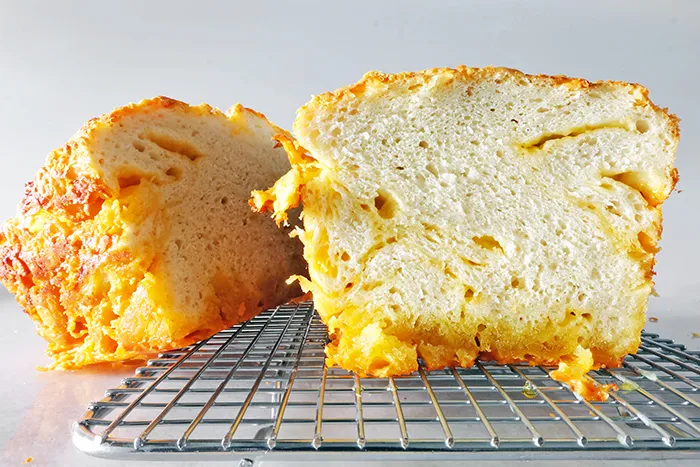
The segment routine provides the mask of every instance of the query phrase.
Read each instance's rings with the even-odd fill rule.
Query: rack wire
[[[590,372],[593,378],[603,384],[614,382],[622,388],[606,402],[587,402],[547,375],[551,369],[523,364],[503,365],[483,361],[471,368],[426,372],[422,366],[412,376],[391,378],[362,378],[340,369],[326,367],[324,354],[327,332],[310,301],[269,309],[255,318],[187,348],[164,353],[136,370],[135,376],[124,379],[119,387],[107,390],[105,399],[91,404],[81,420],[73,425],[73,444],[91,455],[112,458],[200,459],[242,457],[246,466],[263,457],[319,459],[319,453],[351,458],[442,458],[450,455],[488,457],[546,458],[554,454],[590,458],[700,457],[700,354],[655,334],[644,333],[638,354],[627,357],[622,368]]]

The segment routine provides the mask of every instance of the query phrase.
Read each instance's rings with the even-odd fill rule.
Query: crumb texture
[[[594,366],[617,366],[624,355],[637,349],[652,281],[654,259],[661,230],[661,204],[673,189],[677,176],[672,164],[678,139],[678,120],[650,102],[645,88],[634,84],[527,75],[508,69],[463,67],[393,75],[370,73],[355,85],[318,96],[299,110],[294,128],[299,142],[283,141],[294,167],[268,191],[254,192],[253,201],[258,209],[272,211],[279,223],[286,219],[284,211],[302,202],[304,228],[297,231],[309,266],[310,280],[300,279],[304,288],[312,291],[318,311],[328,325],[331,338],[327,351],[330,362],[363,375],[394,375],[414,372],[419,356],[429,368],[472,365],[477,358],[550,364],[573,358],[578,347],[591,352]]]
[[[57,368],[75,368],[94,363],[139,358],[148,353],[185,346],[257,314],[264,307],[275,305],[300,293],[297,288],[284,285],[287,276],[304,272],[301,246],[283,231],[251,212],[247,203],[250,189],[275,180],[291,168],[284,151],[272,138],[283,131],[270,124],[262,115],[238,105],[225,114],[206,105],[191,106],[162,96],[133,104],[88,122],[66,145],[50,154],[46,164],[28,186],[17,216],[6,223],[0,232],[0,278],[37,325],[38,333],[49,342],[48,352]]]

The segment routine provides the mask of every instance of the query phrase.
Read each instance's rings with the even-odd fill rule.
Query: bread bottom
[[[578,348],[590,349],[593,359],[593,368],[606,367],[610,368],[619,367],[627,354],[636,352],[640,342],[640,335],[644,319],[644,312],[639,313],[639,319],[626,328],[615,330],[616,339],[612,342],[601,336],[609,335],[609,330],[599,329],[594,326],[581,326],[580,321],[587,319],[569,314],[561,321],[550,320],[534,324],[513,324],[519,319],[474,325],[468,320],[460,322],[421,319],[420,323],[396,323],[381,319],[362,328],[360,316],[345,311],[339,315],[329,317],[326,321],[329,326],[331,342],[326,349],[329,366],[334,364],[363,376],[377,376],[382,377],[410,374],[418,369],[418,358],[422,360],[427,371],[448,367],[469,367],[475,364],[476,360],[497,362],[503,364],[526,362],[532,365],[556,365],[563,361],[573,361]],[[357,318],[358,327],[347,324]]]
[[[227,289],[226,293],[204,298],[208,303],[205,313],[198,317],[191,317],[174,310],[158,310],[154,303],[144,302],[141,314],[132,317],[128,325],[118,329],[105,329],[102,335],[107,336],[116,333],[120,336],[118,345],[112,342],[96,342],[88,338],[75,338],[61,328],[57,329],[52,328],[53,334],[43,336],[50,342],[46,353],[53,361],[49,368],[54,369],[72,370],[95,364],[134,360],[147,358],[159,352],[186,347],[208,338],[220,331],[251,319],[266,309],[280,304],[272,299],[277,294],[276,287],[270,285],[251,295],[243,297]],[[41,320],[45,324],[67,319],[59,308],[46,308],[51,316],[33,317]],[[299,293],[295,289],[290,297]],[[109,337],[103,339],[110,341]]]

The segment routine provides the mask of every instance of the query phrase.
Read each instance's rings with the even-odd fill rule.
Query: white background
[[[237,102],[259,110],[280,126],[291,127],[296,108],[318,93],[357,81],[369,69],[393,72],[443,66],[507,66],[527,72],[634,81],[649,87],[653,101],[681,116],[681,139],[677,162],[682,193],[674,193],[664,207],[664,236],[657,266],[657,290],[661,296],[650,301],[650,315],[660,318],[646,327],[697,347],[689,333],[700,332],[700,245],[700,161],[700,1],[448,1],[442,2],[382,1],[200,2],[167,1],[0,2],[0,219],[11,217],[23,192],[23,186],[41,166],[48,152],[66,142],[85,120],[132,101],[161,94],[193,103],[207,102],[224,110]],[[67,429],[89,401],[100,398],[104,389],[120,379],[113,375],[37,373],[33,367],[45,363],[42,340],[35,336],[31,323],[8,298],[0,303],[0,357],[4,358],[0,396],[0,463],[15,465],[30,455],[38,465],[81,463],[90,461],[70,446]]]

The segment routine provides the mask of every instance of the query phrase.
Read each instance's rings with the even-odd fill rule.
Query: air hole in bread
[[[474,236],[472,239],[477,245],[488,250],[494,250],[498,249],[502,252],[504,251],[501,245],[494,237],[487,235],[483,236]]]
[[[420,147],[425,149],[429,148],[429,144],[426,141],[422,140],[421,140],[418,145]]]
[[[31,273],[26,273],[28,274],[23,274],[20,278],[20,280],[22,284],[25,288],[29,289],[35,285]]]
[[[150,141],[160,147],[160,148],[173,153],[179,154],[186,157],[193,162],[205,155],[193,144],[189,141],[183,139],[179,139],[170,135],[152,132],[149,132],[145,137]]]
[[[466,287],[465,288],[464,297],[466,302],[468,302],[472,301],[475,295],[474,289],[468,286]]]
[[[449,267],[445,267],[443,270],[444,274],[448,277],[452,279],[457,279],[458,277],[456,273]]]
[[[112,308],[107,308],[102,311],[100,318],[100,322],[103,326],[108,328],[111,327],[111,322],[119,318],[119,316],[114,312]],[[107,294],[111,288],[111,284],[109,281],[105,281],[106,287],[105,285],[105,290],[104,294]]]
[[[134,140],[132,144],[135,149],[140,152],[144,152],[145,150],[145,146],[143,142],[138,140]]]
[[[650,205],[655,206],[659,203],[656,198],[652,184],[654,181],[654,174],[652,173],[637,171],[628,171],[615,174],[604,174],[601,176],[606,177],[628,186],[631,189],[639,192],[642,196]]]
[[[88,332],[85,317],[79,316],[74,320],[73,324],[73,328],[70,332],[71,336],[76,338],[80,337]]]
[[[643,120],[637,120],[635,123],[635,127],[638,132],[642,134],[646,133],[650,129],[650,125],[648,121],[641,119]]]
[[[348,261],[350,260],[350,256],[347,252],[343,252],[341,256],[341,260],[344,261]]]
[[[513,277],[511,281],[511,285],[513,288],[517,288],[520,286],[520,282],[518,278],[517,277]]]
[[[104,334],[100,340],[100,348],[103,353],[114,353],[118,347],[118,343],[114,339]]]
[[[616,202],[611,202],[611,204],[606,205],[605,209],[612,214],[618,216],[618,217],[622,217],[622,215],[619,210],[619,204],[618,206]]]
[[[180,180],[182,177],[182,171],[180,168],[176,167],[171,167],[166,170],[165,174],[169,177],[175,180]]]
[[[439,173],[437,167],[432,163],[428,163],[426,166],[426,170],[431,173],[431,174],[437,178],[439,175]]]
[[[229,202],[229,198],[224,196],[220,200],[220,204],[225,205],[227,205]]]
[[[589,313],[584,313],[580,316],[584,319],[590,321],[592,319],[592,315]]]
[[[84,210],[85,215],[86,213],[85,219],[93,219],[101,210],[104,203],[104,199],[100,197],[90,197],[94,199],[92,199],[85,205]]]
[[[398,211],[398,206],[397,202],[394,198],[388,191],[380,189],[377,193],[379,194],[374,198],[374,205],[380,217],[385,219],[389,219],[394,217]]]
[[[627,125],[622,122],[603,122],[601,123],[589,124],[578,127],[572,128],[559,132],[546,133],[530,141],[519,145],[524,149],[543,149],[546,142],[571,137],[575,137],[600,130],[607,129],[618,129],[629,130]],[[567,114],[567,110],[563,113]]]
[[[118,182],[120,189],[124,189],[130,187],[140,185],[142,177],[136,174],[131,174],[129,175],[118,176]]]

